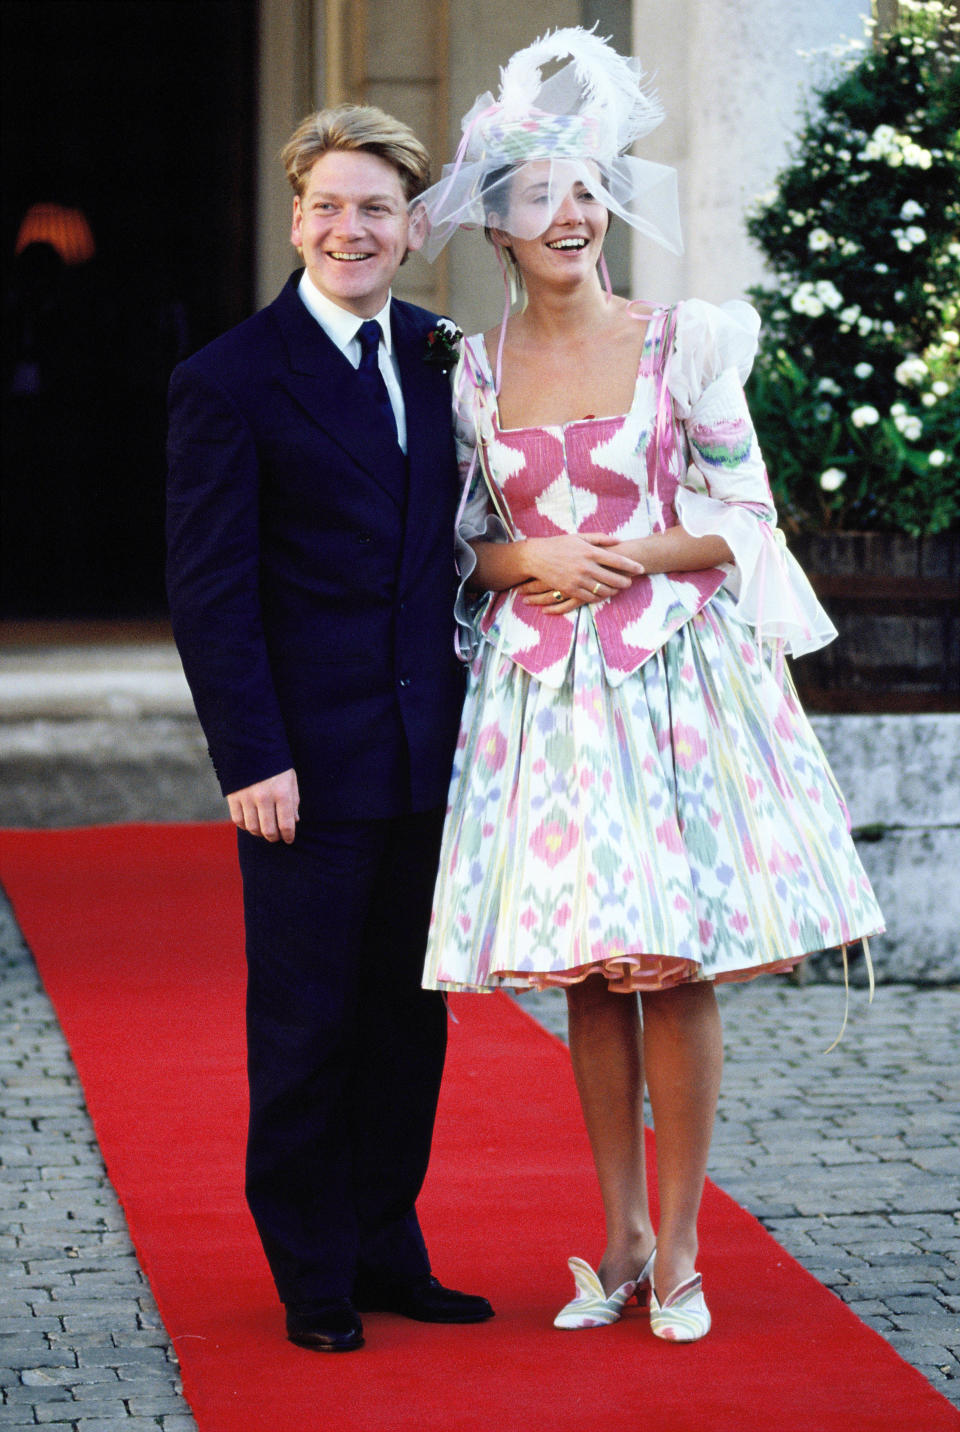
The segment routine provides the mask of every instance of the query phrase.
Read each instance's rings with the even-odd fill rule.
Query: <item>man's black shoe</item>
[[[320,1304],[308,1314],[294,1312],[288,1308],[286,1314],[286,1327],[288,1339],[298,1346],[318,1351],[331,1352],[343,1352],[358,1349],[364,1345],[362,1322],[352,1304],[347,1298]]]
[[[358,1280],[354,1293],[354,1302],[362,1311],[390,1311],[414,1320],[433,1323],[472,1323],[486,1321],[494,1316],[494,1311],[487,1299],[446,1288],[433,1276],[426,1275],[410,1283],[388,1283],[362,1278]]]

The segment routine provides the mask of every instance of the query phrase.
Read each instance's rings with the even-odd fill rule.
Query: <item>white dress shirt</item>
[[[320,291],[304,271],[299,284],[298,292],[307,309],[355,369],[359,367],[361,356],[361,345],[357,335],[364,319],[340,307]],[[407,439],[404,403],[396,359],[393,352],[390,313],[391,300],[389,295],[386,304],[373,318],[380,324],[381,332],[378,360],[396,422],[399,447],[406,455]]]

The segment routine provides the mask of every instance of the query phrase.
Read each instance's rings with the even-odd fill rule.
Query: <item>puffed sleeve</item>
[[[477,622],[487,601],[487,594],[468,590],[467,584],[476,566],[476,555],[470,543],[478,540],[501,542],[510,541],[510,535],[501,519],[494,513],[478,457],[477,425],[485,421],[485,401],[489,378],[471,340],[466,340],[454,374],[453,395],[455,444],[461,481],[461,497],[456,526],[456,560],[460,581],[455,604],[457,627],[457,651],[464,661],[472,660],[479,645]]]
[[[761,639],[783,640],[787,651],[795,656],[818,649],[838,635],[776,525],[776,514],[765,467],[743,389],[756,353],[760,323],[756,310],[741,300],[719,306],[691,299],[678,308],[675,338],[667,372],[667,386],[687,438],[691,460],[676,497],[677,517],[693,536],[722,535],[733,553],[734,562],[726,567],[726,585],[737,599],[737,611],[744,620],[755,626]]]

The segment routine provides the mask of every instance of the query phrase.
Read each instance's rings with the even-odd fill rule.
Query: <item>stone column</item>
[[[757,196],[768,189],[785,160],[811,88],[824,72],[824,64],[807,56],[848,39],[863,38],[863,18],[870,16],[870,0],[804,0],[803,4],[783,4],[781,0],[684,0],[633,0],[635,50],[655,83],[668,113],[665,123],[641,145],[640,154],[678,167],[685,252],[679,260],[638,235],[633,246],[634,293],[644,297],[671,301],[692,294],[714,301],[743,296],[745,288],[762,278],[761,256],[747,238],[743,219]]]
[[[256,307],[270,303],[298,261],[289,239],[292,216],[292,193],[279,160],[279,152],[299,119],[322,101],[317,74],[317,57],[322,54],[322,8],[308,0],[263,0],[259,7],[258,61],[258,113],[256,171]]]

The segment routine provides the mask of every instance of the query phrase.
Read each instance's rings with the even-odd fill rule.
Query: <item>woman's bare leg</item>
[[[654,1237],[648,1207],[644,1145],[643,1106],[644,1089],[643,1058],[636,996],[611,992],[602,976],[594,975],[567,989],[570,1049],[575,1077],[598,1177],[605,1214],[607,1244],[597,1272],[607,1294],[636,1276],[654,1247]]]
[[[723,1057],[722,1030],[713,983],[693,983],[643,995],[643,1046],[648,1088],[655,1127],[657,1169],[660,1211],[654,1286],[661,1301],[694,1272],[698,1248],[696,1228],[721,1080]]]

